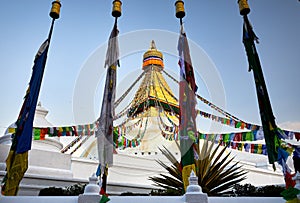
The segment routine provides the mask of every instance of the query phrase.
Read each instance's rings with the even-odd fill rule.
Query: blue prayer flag
[[[48,38],[41,46],[35,58],[33,67],[32,74],[26,94],[24,98],[24,101],[17,120],[15,124],[17,128],[13,135],[12,144],[6,162],[7,172],[3,179],[2,184],[2,190],[3,194],[9,196],[13,195],[17,195],[19,185],[28,167],[28,152],[31,148],[32,139],[33,135],[33,122],[38,98],[40,89],[46,61],[49,44]]]
[[[35,58],[32,75],[31,78],[28,89],[26,93],[24,102],[17,121],[17,130],[15,135],[16,141],[16,152],[21,153],[25,152],[31,149],[32,136],[33,126],[33,122],[37,103],[40,89],[46,61],[49,43],[47,39],[41,46]]]

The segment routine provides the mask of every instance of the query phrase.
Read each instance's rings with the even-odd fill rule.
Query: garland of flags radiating
[[[233,119],[232,117],[237,118],[231,115],[231,118],[226,117],[223,112],[224,117],[218,116],[199,110],[197,110],[197,115],[215,122],[232,127],[232,128],[244,130],[245,132],[212,133],[203,133],[199,132],[199,139],[204,139],[213,140],[217,143],[225,144],[231,143],[228,147],[241,150],[252,153],[265,154],[265,144],[252,144],[253,141],[263,140],[264,138],[262,127],[258,125],[245,122],[240,119]],[[74,140],[61,150],[62,153],[66,153],[83,139],[83,136],[94,136],[98,125],[96,121],[95,123],[82,125],[70,126],[35,128],[33,130],[34,140],[43,140],[47,137],[76,136]],[[114,126],[114,147],[121,149],[125,149],[129,147],[136,147],[140,145],[141,139],[140,140],[141,134],[137,135],[133,138],[129,138],[125,135],[135,129],[136,131],[145,132],[145,125],[142,125],[142,118],[136,121],[137,115],[133,112],[135,116],[129,117],[116,126]],[[178,125],[173,119],[176,114],[173,112],[166,112],[158,103],[155,107],[158,111],[162,111],[164,117],[160,116],[158,118],[161,134],[165,139],[170,141],[179,140]],[[290,139],[300,139],[300,133],[286,130],[282,130],[281,134]],[[117,120],[122,118],[128,114],[128,108],[125,108],[113,118]],[[215,105],[206,100],[205,104],[213,108]],[[15,128],[8,128],[8,133],[15,133]],[[123,96],[118,99],[118,103],[124,100],[127,96]],[[132,85],[126,92],[127,95],[133,88],[133,86]],[[134,84],[137,84],[139,80],[135,80]],[[166,75],[169,76],[169,74],[163,70]],[[177,98],[169,93],[172,96],[178,101]],[[255,148],[263,150],[255,150]],[[247,149],[251,146],[250,150]],[[137,77],[140,79],[143,77]]]
[[[51,127],[37,128],[33,128],[34,140],[43,140],[48,137],[57,137],[72,136],[77,137],[70,144],[60,152],[65,153],[75,145],[85,136],[94,136],[97,127],[97,123],[92,124],[79,125],[73,126]],[[251,131],[239,132],[217,133],[203,133],[199,132],[199,139],[205,139],[213,141],[217,143],[224,143],[225,146],[227,142],[235,143],[243,143],[244,148],[248,147],[246,143],[250,144],[254,141],[264,140],[264,136],[262,127],[257,125],[247,124],[248,125],[254,126]],[[145,131],[145,126],[140,125],[143,120],[139,120],[131,125],[127,126],[125,124],[114,127],[114,142],[115,146],[124,149],[130,147],[134,147],[139,146],[141,139],[132,139],[126,138],[126,133],[130,133],[134,129],[141,129],[141,131]],[[179,140],[178,130],[177,126],[172,126],[169,121],[162,121],[163,117],[158,117],[159,123],[162,129],[161,134],[165,139],[170,141]],[[281,134],[291,140],[294,139],[300,139],[300,133],[286,130],[282,130]],[[12,133],[16,130],[13,128],[9,128],[9,132]],[[233,149],[237,149],[233,144],[228,147]],[[255,151],[248,151],[255,154]],[[170,131],[175,133],[165,133]],[[257,146],[264,145],[266,144],[260,144]],[[167,113],[171,116],[167,111]],[[79,138],[79,140],[75,140]]]
[[[253,141],[263,140],[264,138],[262,127],[258,125],[245,122],[230,114],[230,119],[224,115],[229,113],[223,113],[224,117],[218,116],[199,110],[197,110],[197,115],[215,122],[232,127],[232,128],[244,130],[244,132],[214,133],[198,133],[199,139],[206,139],[214,141],[216,143],[226,144],[231,143],[228,147],[252,153],[266,154],[265,144],[252,144]],[[136,147],[140,145],[142,136],[146,129],[145,123],[146,119],[144,121],[140,118],[136,120],[139,114],[136,114],[137,108],[132,113],[133,116],[128,117],[118,125],[114,126],[114,144],[115,148],[124,149],[131,147]],[[39,128],[34,128],[33,130],[34,140],[43,140],[47,137],[75,136],[75,139],[61,150],[61,152],[66,153],[85,138],[83,136],[94,136],[99,122],[94,122],[96,123],[82,125],[70,126]],[[156,103],[155,107],[159,113],[158,122],[161,133],[160,133],[166,140],[170,141],[179,140],[178,125],[173,117],[177,118],[176,113],[164,111],[160,103]],[[291,131],[284,130],[280,133],[290,139],[300,139],[300,133]],[[114,118],[114,121],[122,118],[128,114],[129,108],[126,107],[122,110]],[[133,87],[133,86],[137,84],[144,74],[142,73],[130,88],[126,92],[126,96]],[[129,138],[127,135],[133,130],[139,132],[133,138]],[[208,106],[215,110],[215,105],[207,100],[204,101]],[[119,104],[127,97],[123,95],[117,100]],[[15,129],[13,128],[9,128],[9,133],[14,133]],[[177,101],[179,100],[170,92],[168,93]],[[163,70],[168,77],[172,77],[168,73]],[[150,87],[146,86],[146,91],[150,91]],[[159,88],[163,88],[165,87],[159,84]],[[147,103],[145,103],[145,109],[147,109]],[[156,89],[154,88],[155,94],[157,95]],[[226,111],[217,111],[221,113]],[[159,81],[159,77],[155,78]],[[173,81],[178,82],[174,79]]]

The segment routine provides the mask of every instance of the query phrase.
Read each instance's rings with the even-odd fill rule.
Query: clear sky
[[[92,122],[99,114],[104,75],[96,78],[97,84],[92,83],[89,79],[95,80],[94,76],[100,74],[96,71],[104,72],[104,55],[94,53],[105,53],[107,41],[113,25],[114,20],[111,15],[112,1],[104,0],[62,0],[61,17],[56,21],[39,99],[44,107],[50,111],[47,118],[52,123],[57,126],[79,124]],[[252,71],[248,73],[248,65],[242,41],[242,18],[239,14],[237,0],[222,1],[218,0],[185,0],[186,16],[183,20],[187,36],[200,52],[206,53],[205,59],[196,51],[190,50],[199,88],[198,93],[241,119],[251,123],[260,124],[260,119]],[[257,47],[274,113],[278,125],[285,129],[300,131],[300,96],[299,92],[300,60],[300,4],[298,0],[249,0],[251,11],[249,18],[260,41]],[[29,81],[34,57],[40,45],[47,37],[51,21],[49,14],[52,1],[30,0],[23,1],[15,0],[1,2],[0,23],[1,27],[0,38],[0,90],[1,94],[0,117],[0,134],[17,119]],[[147,50],[152,39],[156,41],[157,48],[163,50],[166,69],[175,75],[179,72],[176,55],[177,37],[173,36],[179,32],[179,23],[175,15],[175,0],[153,0],[149,1],[133,0],[123,0],[122,15],[118,22],[121,39],[120,43],[121,55],[121,66],[118,70],[118,88],[117,97],[123,93],[141,72],[142,58],[143,52]],[[75,118],[74,113],[75,103],[83,104],[88,103],[93,100],[92,105],[93,113],[87,117]],[[87,91],[91,90],[94,98],[88,98],[76,88],[86,66],[93,66],[87,74],[85,82]],[[88,63],[94,56],[99,56],[98,60]],[[217,83],[222,85],[221,89],[213,86]],[[205,66],[213,65],[213,70]],[[213,99],[221,95],[221,99]],[[210,63],[203,63],[206,59]],[[210,77],[205,76],[210,73]]]

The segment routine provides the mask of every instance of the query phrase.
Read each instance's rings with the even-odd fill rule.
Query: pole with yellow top
[[[275,161],[282,165],[282,168],[288,168],[283,158],[283,154],[282,149],[280,145],[281,141],[278,135],[279,130],[276,124],[271,105],[263,73],[258,54],[256,49],[255,42],[258,43],[258,38],[255,34],[247,16],[250,12],[250,8],[247,0],[238,0],[239,9],[240,13],[243,17],[244,22],[243,27],[243,42],[245,49],[248,61],[249,67],[248,72],[253,71],[254,78],[256,91],[260,114],[261,121],[262,125],[266,144],[269,163],[273,165],[275,171]],[[294,190],[292,186],[292,180],[289,180],[291,176],[289,170],[284,170],[284,175],[286,183],[286,188],[290,188]]]
[[[114,149],[113,132],[113,119],[115,110],[114,109],[116,86],[117,66],[119,66],[119,58],[118,35],[117,20],[122,14],[121,10],[122,2],[119,0],[113,0],[112,15],[115,19],[114,26],[110,35],[108,45],[106,56],[105,64],[105,68],[107,68],[105,85],[101,109],[100,116],[97,120],[99,124],[96,134],[97,140],[98,150],[99,166],[98,165],[99,172],[97,173],[98,177],[102,175],[102,185],[100,193],[103,195],[102,198],[106,197],[107,184],[108,168],[113,165],[113,153]]]
[[[195,157],[197,157],[197,139],[196,116],[196,112],[195,108],[196,104],[196,99],[195,94],[197,90],[197,86],[195,81],[194,72],[192,65],[187,37],[185,32],[183,28],[183,24],[182,20],[185,15],[184,4],[183,0],[177,0],[175,4],[176,8],[176,17],[180,19],[180,36],[178,42],[179,61],[180,71],[179,96],[179,105],[180,109],[179,126],[180,144],[181,160],[182,172],[183,190],[186,191],[186,189],[189,184],[188,178],[193,170],[197,174],[195,161]]]
[[[115,17],[115,23],[117,23],[118,16],[119,18],[122,14],[122,8],[121,10],[122,2],[119,0],[115,0],[113,1],[112,16]]]
[[[60,17],[60,11],[61,5],[60,0],[56,0],[52,2],[52,6],[51,10],[49,14],[52,19],[51,27],[49,32],[48,39],[49,43],[50,43],[53,30],[54,25],[54,21]]]
[[[16,196],[18,192],[20,183],[23,178],[26,171],[28,167],[28,152],[31,148],[32,140],[33,122],[38,99],[46,63],[47,57],[51,36],[53,31],[54,21],[59,18],[61,3],[57,0],[52,3],[52,8],[50,14],[52,18],[52,22],[49,34],[47,39],[40,47],[35,57],[34,64],[32,70],[32,74],[26,94],[24,98],[23,104],[16,122],[16,129],[12,136],[12,142],[8,156],[6,160],[6,173],[2,181],[1,186],[1,194],[8,196]]]
[[[176,12],[176,17],[180,19],[180,25],[182,25],[182,18],[186,16],[185,15],[184,2],[182,0],[178,0],[175,2]]]
[[[255,84],[260,113],[261,121],[263,128],[265,140],[267,148],[269,163],[273,165],[275,171],[274,164],[277,160],[278,155],[279,139],[276,132],[277,128],[270,101],[266,85],[264,78],[263,73],[258,54],[256,50],[255,42],[259,43],[258,42],[258,38],[255,34],[247,16],[250,12],[250,9],[247,0],[238,0],[239,7],[240,11],[240,15],[242,15],[244,20],[243,31],[243,43],[245,47],[247,57],[249,66],[249,73],[252,69],[253,72]]]

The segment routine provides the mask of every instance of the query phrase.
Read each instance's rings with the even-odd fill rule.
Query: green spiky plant
[[[226,155],[226,147],[219,146],[220,144],[215,147],[214,143],[204,140],[202,147],[198,151],[199,159],[195,160],[196,168],[196,172],[198,179],[198,184],[202,187],[202,191],[210,196],[220,196],[232,189],[235,184],[239,183],[246,178],[245,174],[247,173],[238,164],[238,162],[231,164],[234,158],[230,158],[231,151]],[[172,153],[166,148],[160,150],[163,154],[172,164],[171,166],[166,165],[162,160],[156,160],[160,165],[167,170],[169,174],[158,174],[160,175],[148,178],[153,181],[155,185],[163,188],[167,190],[172,190],[178,192],[178,194],[184,194],[183,186],[181,168],[180,164]]]

